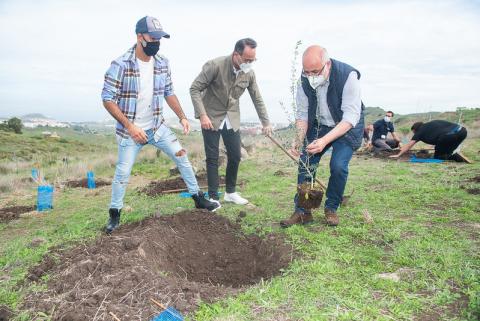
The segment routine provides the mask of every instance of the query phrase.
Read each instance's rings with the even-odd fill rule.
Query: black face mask
[[[160,41],[147,42],[144,38],[144,40],[142,43],[142,48],[144,52],[147,56],[152,56],[156,55],[159,50],[160,46]],[[143,45],[143,43],[146,43],[146,45]]]

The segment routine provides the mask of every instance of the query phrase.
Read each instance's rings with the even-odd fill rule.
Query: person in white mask
[[[392,120],[395,114],[391,111],[387,111],[383,119],[377,120],[373,125],[372,145],[376,151],[392,151],[400,145],[400,139],[396,134]],[[388,136],[390,132],[391,137]]]
[[[330,162],[330,176],[326,193],[326,198],[324,212],[326,225],[335,226],[339,224],[339,219],[337,212],[341,203],[348,176],[348,165],[354,151],[361,146],[364,126],[364,107],[361,99],[360,82],[360,72],[348,64],[329,58],[327,50],[317,45],[313,45],[307,48],[303,55],[302,61],[303,69],[301,77],[298,83],[297,97],[296,122],[297,136],[292,145],[292,153],[302,160],[301,164],[308,164],[311,171],[307,171],[303,165],[299,165],[297,183],[310,182],[315,178],[310,175],[312,168],[314,177],[319,162],[326,151],[332,146],[332,152]],[[282,227],[287,227],[297,224],[306,224],[314,222],[311,211],[298,206],[298,195],[294,199],[295,210],[291,217],[280,222]]]
[[[224,201],[242,205],[248,204],[248,200],[242,197],[236,190],[237,175],[241,158],[240,117],[240,110],[239,101],[240,97],[247,89],[249,93],[263,127],[263,134],[271,134],[272,130],[266,108],[257,85],[255,74],[253,67],[256,57],[256,50],[257,44],[252,38],[244,38],[236,42],[233,53],[209,61],[205,63],[200,73],[193,82],[190,89],[190,93],[195,111],[195,117],[200,119],[205,149],[209,196],[211,200],[219,200],[218,192],[219,180],[218,174],[219,140],[221,135],[227,152],[226,189]]]

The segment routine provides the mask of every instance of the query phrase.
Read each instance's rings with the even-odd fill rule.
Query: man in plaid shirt
[[[146,16],[138,21],[136,27],[137,43],[122,56],[113,61],[106,73],[102,95],[103,105],[107,110],[117,121],[116,129],[118,148],[118,160],[112,186],[112,197],[109,212],[109,220],[105,232],[110,233],[119,226],[121,210],[123,206],[123,200],[132,168],[138,153],[144,145],[150,144],[166,153],[176,164],[191,194],[197,208],[204,208],[214,212],[221,204],[206,199],[200,190],[194,173],[185,151],[182,147],[174,133],[164,124],[163,111],[163,98],[179,118],[182,125],[184,134],[188,134],[190,130],[190,125],[174,92],[168,60],[164,56],[158,54],[161,37],[170,38],[156,18]]]

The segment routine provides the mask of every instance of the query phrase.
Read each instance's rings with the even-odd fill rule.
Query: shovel
[[[268,138],[277,146],[288,156],[298,165],[300,165],[300,164],[306,168],[307,168],[306,164],[299,158],[298,159],[296,158],[287,150],[274,138],[270,135],[267,135]],[[315,177],[315,182],[320,186],[324,193],[326,191],[326,187],[319,179]]]

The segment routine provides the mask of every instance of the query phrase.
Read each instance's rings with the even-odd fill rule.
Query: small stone
[[[378,278],[394,281],[392,282],[399,282],[400,280],[400,276],[396,273],[380,273],[382,274],[378,274]]]

